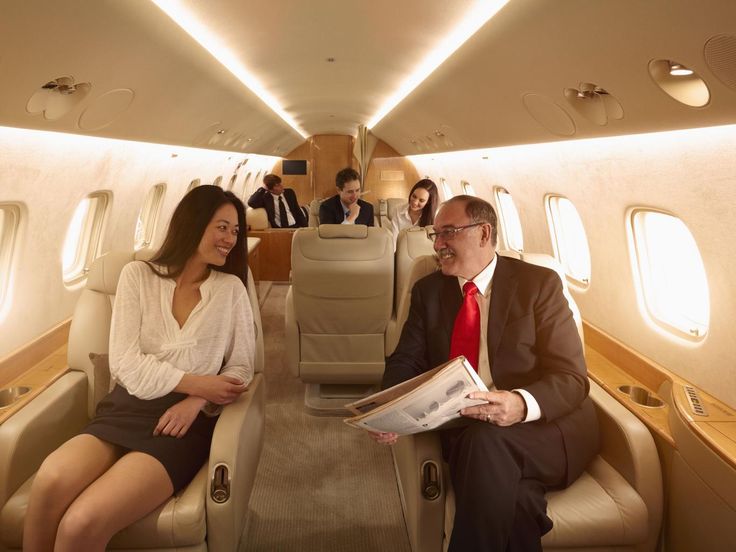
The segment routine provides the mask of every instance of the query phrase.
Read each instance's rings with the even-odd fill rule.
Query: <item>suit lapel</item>
[[[509,310],[516,293],[517,285],[514,266],[501,256],[497,256],[497,265],[493,275],[487,334],[488,353],[491,366],[505,326]]]
[[[447,331],[448,337],[452,336],[454,323],[462,304],[462,294],[456,277],[452,276],[446,276],[442,278],[442,287],[440,293],[441,308],[443,324]]]

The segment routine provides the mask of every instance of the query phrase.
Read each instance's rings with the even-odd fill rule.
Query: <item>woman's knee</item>
[[[104,513],[96,509],[73,503],[63,515],[59,525],[56,538],[57,544],[62,544],[62,549],[80,550],[84,550],[84,544],[98,541],[104,537],[104,529],[105,525]]]
[[[43,496],[45,501],[52,500],[56,497],[63,498],[71,491],[68,476],[60,462],[55,461],[53,457],[49,456],[41,465],[34,479],[32,486],[32,496]]]

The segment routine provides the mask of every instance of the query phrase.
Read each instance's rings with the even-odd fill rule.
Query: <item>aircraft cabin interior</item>
[[[0,288],[0,552],[22,550],[31,488],[44,458],[83,429],[115,383],[109,365],[112,308],[127,264],[149,259],[162,247],[172,214],[184,196],[201,185],[218,185],[246,205],[247,270],[241,274],[252,314],[253,376],[250,385],[216,420],[209,455],[190,483],[144,517],[113,536],[106,549],[197,552],[351,551],[443,552],[452,534],[456,498],[436,431],[405,435],[389,447],[375,443],[366,432],[347,425],[345,404],[376,391],[409,315],[413,284],[437,270],[436,246],[421,227],[391,232],[416,182],[427,177],[436,184],[440,203],[461,194],[489,201],[498,215],[496,254],[556,271],[580,336],[601,440],[598,453],[569,487],[546,492],[547,513],[554,525],[541,542],[548,551],[726,552],[736,550],[736,283],[736,2],[725,0],[309,0],[3,0],[0,4]],[[374,209],[373,225],[320,224],[320,206],[337,193],[335,174],[348,167],[360,174],[360,198]],[[270,173],[295,195],[305,228],[274,228],[267,208],[247,206]]]

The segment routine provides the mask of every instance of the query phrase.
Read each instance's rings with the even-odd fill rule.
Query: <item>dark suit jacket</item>
[[[517,260],[499,256],[493,278],[489,311],[487,338],[488,353],[494,385],[500,390],[525,389],[535,397],[542,411],[542,420],[533,423],[554,423],[560,428],[565,443],[568,465],[567,484],[575,480],[598,450],[597,422],[593,405],[587,396],[589,387],[582,345],[558,275],[554,271]],[[456,278],[436,272],[418,281],[412,290],[411,307],[396,350],[387,360],[382,387],[388,387],[411,378],[448,360],[453,323],[462,303],[462,294]]]
[[[251,196],[248,200],[248,205],[253,208],[265,208],[269,222],[272,227],[276,227],[275,218],[275,209],[273,199],[269,191],[263,187],[259,187]],[[304,214],[298,203],[295,192],[291,189],[285,188],[283,192],[284,199],[298,227],[308,227],[308,222]]]
[[[340,199],[339,194],[323,201],[320,205],[319,216],[320,224],[341,224],[344,220],[344,211]],[[358,217],[354,224],[361,224],[369,226],[374,226],[374,217],[372,204],[359,199],[358,203],[360,210]]]

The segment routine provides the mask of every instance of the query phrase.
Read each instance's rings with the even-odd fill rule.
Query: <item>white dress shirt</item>
[[[416,223],[412,222],[409,213],[409,203],[397,209],[395,216],[391,219],[393,237],[394,249],[396,249],[398,237],[401,230],[414,226],[418,226],[421,216],[418,218]]]
[[[479,361],[478,372],[482,380],[490,390],[495,390],[493,382],[487,344],[487,333],[491,296],[492,280],[497,262],[497,254],[493,259],[476,277],[472,279],[479,291],[475,296],[480,310],[481,317]],[[529,392],[523,389],[514,389],[513,391],[518,392],[525,401],[527,409],[527,415],[523,422],[530,422],[541,418],[541,410],[537,401]],[[462,293],[463,286],[468,280],[458,276],[458,282]]]
[[[274,202],[274,220],[277,225],[282,228],[293,226],[297,223],[294,217],[289,208],[288,203],[284,196],[283,202],[286,210],[287,218],[287,223],[285,226],[280,219],[279,198],[283,197],[283,193],[279,195],[276,195],[269,192]]]
[[[253,318],[246,289],[236,276],[212,270],[200,287],[201,299],[181,328],[173,315],[172,304],[176,283],[173,279],[157,276],[143,261],[134,261],[125,266],[120,275],[111,323],[109,355],[111,376],[130,393],[141,399],[152,399],[164,396],[174,390],[185,373],[200,375],[227,374],[248,384],[253,380],[255,341]]]

